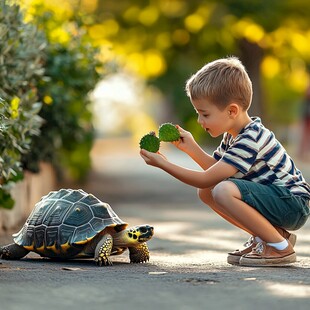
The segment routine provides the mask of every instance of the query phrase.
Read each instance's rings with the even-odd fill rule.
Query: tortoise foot
[[[1,259],[10,260],[17,260],[25,256],[29,253],[29,251],[18,245],[14,243],[1,247],[0,248],[0,257]]]
[[[112,263],[109,258],[110,256],[113,244],[113,241],[111,236],[104,236],[96,249],[95,261],[98,267],[99,266],[110,266],[113,264]]]
[[[2,247],[0,249],[0,258],[6,260],[10,260],[12,255],[8,247],[6,246]]]
[[[130,256],[130,262],[133,263],[144,263],[148,261],[150,257],[148,248],[146,243],[143,243],[136,247],[131,247],[129,248]]]
[[[111,266],[114,264],[106,257],[97,257],[99,258],[95,259],[96,265],[100,267],[103,266]]]

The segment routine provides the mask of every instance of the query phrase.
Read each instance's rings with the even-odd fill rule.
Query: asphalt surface
[[[148,243],[151,255],[150,262],[143,264],[129,264],[128,251],[119,256],[112,256],[113,266],[98,268],[91,259],[57,262],[42,258],[32,253],[22,260],[16,261],[8,261],[0,260],[0,310],[61,309],[149,309],[267,309],[309,309],[310,295],[310,222],[297,232],[298,239],[295,248],[299,260],[293,266],[278,268],[260,268],[233,266],[226,264],[226,252],[240,247],[246,240],[248,236],[218,217],[198,200],[195,189],[181,183],[155,168],[146,166],[134,148],[124,154],[124,141],[98,143],[93,152],[93,169],[85,185],[70,185],[70,187],[81,187],[109,203],[120,218],[132,225],[147,223],[155,226],[155,236]],[[172,161],[195,168],[183,155],[167,149],[167,155]],[[0,237],[0,245],[11,241],[10,232]],[[309,165],[302,164],[308,182],[310,176]]]

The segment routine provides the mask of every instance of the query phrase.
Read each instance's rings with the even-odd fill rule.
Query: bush
[[[90,156],[90,151],[94,137],[94,131],[92,125],[92,115],[88,107],[90,102],[88,95],[90,91],[94,88],[99,78],[96,68],[100,65],[96,58],[96,49],[89,45],[80,43],[81,37],[76,37],[66,44],[50,43],[47,50],[47,58],[45,66],[48,80],[42,80],[38,87],[38,93],[39,97],[44,103],[40,115],[44,119],[44,123],[41,129],[41,135],[34,138],[32,143],[31,152],[25,155],[23,159],[24,167],[30,171],[37,172],[39,168],[38,163],[41,161],[47,161],[52,163],[59,173],[60,176],[65,174],[76,180],[80,180],[85,177],[91,165]]]
[[[21,157],[29,151],[32,137],[39,134],[39,128],[42,122],[41,118],[37,115],[42,105],[37,100],[37,92],[36,85],[37,81],[41,79],[44,73],[43,62],[43,53],[46,43],[44,36],[34,25],[28,24],[23,22],[23,16],[18,5],[14,5],[10,6],[3,0],[0,5],[0,97],[2,98],[0,102],[0,176],[0,206],[7,208],[13,207],[14,203],[10,195],[10,188],[14,183],[22,178],[22,172]]]
[[[91,165],[90,152],[94,138],[94,131],[92,125],[92,115],[89,107],[90,101],[89,94],[94,88],[100,77],[99,73],[102,68],[102,64],[98,59],[99,50],[93,46],[73,13],[70,19],[63,19],[62,15],[48,9],[42,4],[36,4],[34,8],[35,14],[32,18],[33,22],[44,31],[49,45],[46,50],[45,77],[38,85],[38,95],[43,104],[40,115],[44,120],[40,136],[34,138],[32,143],[31,152],[22,157],[24,168],[34,172],[38,171],[40,161],[50,162],[56,168],[59,177],[66,176],[79,181],[84,179]],[[55,37],[55,33],[61,35]]]
[[[63,26],[61,21],[55,19],[52,13],[45,10],[44,5],[39,5],[31,23],[25,23],[19,5],[9,6],[5,0],[0,3],[0,97],[4,99],[0,103],[0,197],[0,207],[13,208],[14,202],[10,195],[10,189],[12,185],[23,177],[23,170],[39,172],[39,162],[44,161],[52,163],[61,175],[66,174],[78,181],[84,178],[90,167],[90,151],[94,136],[94,131],[92,127],[92,115],[88,107],[90,102],[88,94],[94,88],[100,77],[98,71],[102,70],[102,65],[97,58],[98,50],[90,44],[86,35],[81,34],[78,23],[70,20],[70,26],[74,25],[74,31],[68,41],[51,39],[50,33],[55,31],[55,23],[59,27]],[[42,31],[37,30],[41,27]]]

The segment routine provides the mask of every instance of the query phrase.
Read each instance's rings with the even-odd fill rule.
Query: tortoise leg
[[[29,253],[29,251],[25,249],[25,248],[14,243],[1,247],[0,248],[0,257],[1,259],[12,260],[17,260],[25,256]]]
[[[103,265],[112,265],[112,263],[109,259],[112,250],[113,244],[113,240],[111,235],[107,234],[103,236],[98,243],[95,250],[95,256],[94,256],[96,264],[101,267]]]
[[[131,264],[132,263],[141,263],[149,261],[150,256],[149,254],[149,250],[147,244],[144,242],[135,247],[129,247],[129,249],[130,255],[129,255]]]

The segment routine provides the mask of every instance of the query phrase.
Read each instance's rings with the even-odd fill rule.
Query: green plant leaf
[[[9,193],[1,188],[0,189],[0,207],[7,209],[12,209],[14,205],[15,201],[14,200]]]

